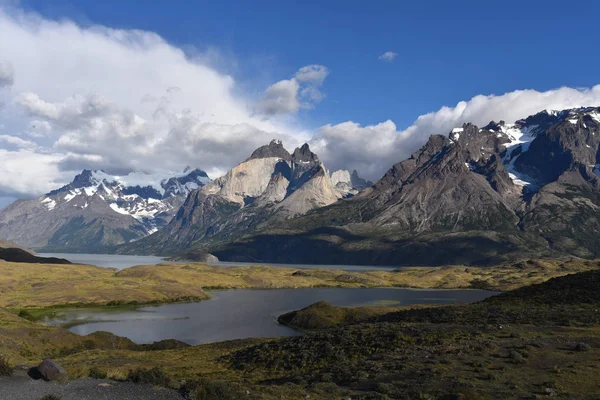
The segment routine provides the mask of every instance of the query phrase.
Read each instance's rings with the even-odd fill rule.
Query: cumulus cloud
[[[299,69],[293,78],[279,81],[267,88],[256,108],[258,113],[268,116],[272,116],[295,113],[301,108],[313,108],[315,104],[323,100],[324,96],[320,89],[325,79],[329,74],[329,70],[325,66],[319,65],[309,65]]]
[[[0,167],[0,192],[4,196],[19,197],[25,194],[32,194],[31,186],[36,185],[36,191],[47,192],[56,188],[65,181],[64,180],[69,178],[60,172],[57,163],[62,157],[58,155],[45,154],[25,149],[14,151],[0,149],[0,160],[2,160]]]
[[[313,148],[332,170],[343,168],[357,168],[361,174],[370,179],[378,179],[394,164],[407,158],[422,146],[431,134],[447,134],[455,127],[460,127],[463,123],[470,122],[482,126],[493,120],[512,122],[546,109],[558,110],[586,106],[600,106],[600,84],[588,89],[576,89],[565,87],[544,92],[532,90],[519,90],[501,95],[478,95],[467,101],[461,101],[453,107],[444,106],[437,111],[420,116],[412,125],[405,129],[398,129],[391,120],[375,125],[363,126],[351,121],[333,125],[326,125],[318,129],[311,142]]]
[[[267,88],[261,100],[258,105],[258,110],[264,114],[269,115],[273,115],[293,113],[297,112],[300,107],[300,102],[298,99],[298,93],[300,86],[298,80],[294,78],[287,80],[282,80],[274,84]]]
[[[387,51],[379,56],[378,59],[382,61],[390,62],[397,58],[398,54],[398,53],[390,51]]]
[[[152,32],[114,29],[102,26],[82,27],[69,20],[55,21],[14,9],[8,10],[0,8],[0,37],[12,39],[0,41],[0,68],[0,83],[5,86],[6,107],[0,110],[0,120],[4,127],[1,133],[0,194],[38,195],[68,181],[82,168],[97,168],[124,173],[133,170],[149,172],[181,171],[186,165],[196,166],[216,173],[224,171],[244,159],[256,148],[275,138],[282,139],[287,146],[293,148],[309,138],[309,133],[288,122],[270,121],[252,114],[254,100],[241,95],[234,78],[211,67],[210,57],[215,53],[189,55]],[[306,70],[304,81],[296,80],[300,88],[322,80],[323,72]],[[45,171],[38,174],[29,171]]]

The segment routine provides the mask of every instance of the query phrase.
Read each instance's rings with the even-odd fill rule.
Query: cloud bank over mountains
[[[214,178],[245,158],[256,148],[278,137],[289,150],[307,140],[330,169],[357,169],[368,179],[377,179],[393,164],[407,157],[425,142],[430,134],[444,133],[465,122],[484,124],[493,119],[512,121],[546,108],[555,109],[600,104],[600,85],[589,89],[562,88],[545,92],[523,90],[496,96],[475,96],[471,100],[418,117],[412,126],[402,129],[390,120],[367,126],[351,121],[309,129],[303,127],[299,111],[314,108],[324,99],[329,71],[326,66],[315,64],[300,67],[296,73],[266,87],[262,94],[248,95],[240,92],[240,85],[234,78],[212,66],[209,53],[191,56],[150,31],[120,30],[102,26],[83,27],[69,20],[53,21],[16,9],[4,9],[0,7],[0,39],[0,57],[0,196],[35,196],[68,182],[82,168],[98,168],[122,175],[133,170],[148,172],[180,171],[187,165],[203,168]]]

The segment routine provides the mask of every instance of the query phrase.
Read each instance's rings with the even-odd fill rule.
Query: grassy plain
[[[530,260],[484,268],[458,266],[440,267],[409,267],[396,270],[356,272],[328,269],[299,270],[292,268],[261,266],[222,268],[199,263],[150,265],[133,267],[118,271],[113,269],[79,265],[32,264],[0,262],[0,306],[12,309],[41,308],[68,305],[144,304],[207,299],[206,289],[248,289],[331,287],[361,288],[370,287],[403,287],[444,289],[473,288],[503,291],[510,290],[526,285],[540,283],[550,278],[597,268],[599,262],[574,259],[562,260]]]

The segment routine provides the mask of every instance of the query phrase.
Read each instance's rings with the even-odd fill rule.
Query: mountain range
[[[526,257],[569,256],[592,258],[600,256],[598,211],[600,207],[600,108],[587,107],[560,111],[546,110],[513,123],[493,122],[481,127],[467,123],[444,135],[432,135],[423,147],[391,168],[375,184],[360,178],[357,173],[342,170],[331,173],[306,144],[289,153],[278,140],[259,148],[224,175],[212,181],[199,169],[152,184],[136,184],[134,177],[113,177],[98,171],[83,171],[72,183],[35,200],[20,200],[0,212],[0,237],[34,248],[100,249],[117,253],[175,255],[204,260],[210,253],[222,260],[264,262],[402,265],[489,264]]]
[[[600,108],[581,108],[561,111],[544,111],[513,123],[493,122],[481,127],[468,123],[454,129],[447,136],[433,135],[424,146],[409,158],[395,165],[377,182],[357,195],[292,219],[283,224],[272,225],[237,240],[209,245],[204,248],[222,259],[242,261],[348,264],[414,265],[476,264],[483,265],[525,257],[559,256],[564,255],[591,258],[600,256],[598,212],[600,205]]]
[[[359,177],[357,172],[339,171],[330,174],[316,154],[312,152],[307,143],[290,153],[284,148],[281,141],[274,140],[269,144],[261,147],[254,151],[249,158],[234,167],[223,176],[190,194],[171,222],[157,233],[129,245],[118,248],[117,252],[134,253],[176,254],[183,249],[203,249],[213,245],[234,240],[248,234],[277,225],[284,225],[294,218],[352,196],[372,184]]]
[[[30,248],[51,251],[98,251],[107,247],[138,239],[156,231],[168,223],[183,203],[189,193],[211,181],[205,172],[198,169],[192,170],[188,168],[184,172],[167,177],[141,173],[131,173],[125,176],[114,176],[98,170],[85,170],[74,178],[72,182],[35,199],[18,200],[0,211],[0,237]]]

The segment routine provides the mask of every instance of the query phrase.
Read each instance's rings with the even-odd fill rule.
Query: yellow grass
[[[291,268],[260,266],[227,268],[211,266],[202,263],[166,264],[133,267],[118,271],[112,269],[81,265],[52,265],[48,264],[0,263],[0,306],[16,309],[30,307],[48,307],[71,304],[146,303],[208,298],[203,289],[282,288],[338,287],[356,288],[361,287],[402,287],[447,289],[468,288],[486,288],[503,291],[545,281],[550,278],[597,268],[597,261],[572,260],[540,260],[509,263],[487,268],[480,268],[460,266],[442,267],[409,267],[394,271],[347,272],[342,270],[324,269],[299,270]]]
[[[105,304],[111,302],[118,302],[127,303],[131,302],[148,303],[192,298],[197,299],[204,299],[209,298],[200,286],[187,284],[174,284],[167,279],[159,278],[155,279],[150,275],[140,278],[121,277],[115,274],[117,270],[84,265],[33,264],[0,262],[0,306],[12,308],[35,307],[46,307],[67,304]]]

